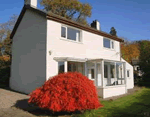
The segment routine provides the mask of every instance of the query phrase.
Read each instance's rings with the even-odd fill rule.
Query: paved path
[[[8,108],[13,106],[17,101],[18,100],[25,99],[29,99],[29,95],[28,97],[27,95],[18,93],[11,91],[3,89],[0,88],[0,109],[3,108]]]
[[[18,100],[28,99],[30,97],[28,96],[27,95],[18,93],[11,91],[3,89],[0,88],[0,117],[35,117],[35,116],[31,114],[26,111],[20,110],[22,109],[17,109],[16,107],[12,107],[17,103]],[[22,106],[24,106],[23,104]]]
[[[51,117],[47,115],[50,115],[45,113],[48,113],[36,107],[34,107],[28,104],[27,102],[29,98],[30,97],[24,94],[19,93],[0,88],[0,117],[38,117],[36,116],[41,117]],[[128,90],[128,94],[123,95],[119,96],[117,96],[105,99],[106,100],[113,100],[117,99],[126,95],[132,94],[138,90],[142,88],[136,87],[134,89]],[[58,116],[61,117],[69,117],[67,116]],[[102,100],[104,99],[99,99]]]
[[[37,117],[25,111],[18,109],[14,107],[10,107],[12,108],[1,108],[0,111],[0,117]]]

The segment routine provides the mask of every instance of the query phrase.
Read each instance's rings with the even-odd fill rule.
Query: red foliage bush
[[[30,98],[27,103],[31,103],[35,104],[40,107],[43,108],[51,110],[55,112],[65,111],[69,111],[70,112],[83,110],[90,109],[95,109],[101,107],[102,107],[98,99],[96,87],[94,86],[93,81],[89,80],[86,76],[84,76],[80,73],[74,72],[70,72],[68,73],[60,74],[48,80],[42,87],[38,88],[30,94]]]

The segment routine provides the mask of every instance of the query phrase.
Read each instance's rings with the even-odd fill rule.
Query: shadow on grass
[[[31,104],[28,104],[28,99],[23,99],[25,100],[18,100],[14,106],[12,106],[22,110],[26,111],[36,116],[64,116],[65,115],[70,116],[74,114],[80,114],[82,113],[78,111],[74,112],[55,112],[54,114],[54,112],[47,109],[42,109],[38,107]]]
[[[102,117],[106,117],[104,116],[111,117],[129,117],[127,116],[132,117],[150,117],[150,89],[148,88],[144,88],[140,90],[132,95],[129,95],[125,97],[119,99],[115,101],[110,102],[110,103],[107,101],[103,102],[105,106],[104,107],[104,108],[99,109],[96,113],[96,115],[98,115]]]

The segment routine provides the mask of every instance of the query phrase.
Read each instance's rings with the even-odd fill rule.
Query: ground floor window
[[[64,65],[65,67],[64,62],[58,62],[58,74],[63,73],[64,73]]]
[[[124,72],[124,68],[123,63],[117,62],[104,62],[104,81],[106,86],[119,85],[123,85],[125,83]]]
[[[84,75],[85,74],[85,70],[84,65],[86,63],[78,62],[68,62],[68,72],[76,72],[74,71],[82,73]]]
[[[73,62],[69,61],[71,62],[67,62],[67,71],[70,72],[79,72],[83,74],[84,76],[85,72],[85,63],[79,62]],[[58,62],[58,74],[66,72],[65,71],[65,62]]]

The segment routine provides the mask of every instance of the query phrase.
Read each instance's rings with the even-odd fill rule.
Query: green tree
[[[3,23],[0,24],[0,87],[4,87],[9,86],[10,69],[11,61],[11,50],[12,40],[10,39],[10,35],[12,30],[14,26],[16,21],[17,21],[18,16],[16,15],[12,15],[14,16],[11,16],[9,20],[7,22]],[[2,53],[2,49],[4,50]]]
[[[146,40],[142,41],[139,42],[140,46],[140,58],[139,56],[140,64],[139,62],[140,66],[140,67],[142,71],[144,74],[143,73],[143,78],[142,79],[145,86],[150,86],[150,41]]]
[[[87,3],[81,3],[80,1],[76,0],[41,0],[41,5],[43,5],[45,10],[49,12],[50,13],[52,13],[66,18],[69,19],[73,20],[79,23],[81,23],[85,25],[89,24],[87,22],[87,17],[91,17],[91,13],[92,7]]]
[[[131,64],[132,64],[132,59],[138,59],[140,55],[139,43],[135,42],[131,42],[133,43],[122,43],[121,46],[121,54],[124,59]]]
[[[13,28],[17,20],[18,16],[16,15],[12,15],[8,21],[4,23],[1,23],[0,26],[0,57],[2,55],[1,51],[3,47],[5,51],[4,54],[10,56],[11,58],[11,42],[10,35]]]
[[[117,32],[115,28],[113,27],[111,27],[110,34],[114,36],[117,36]]]

